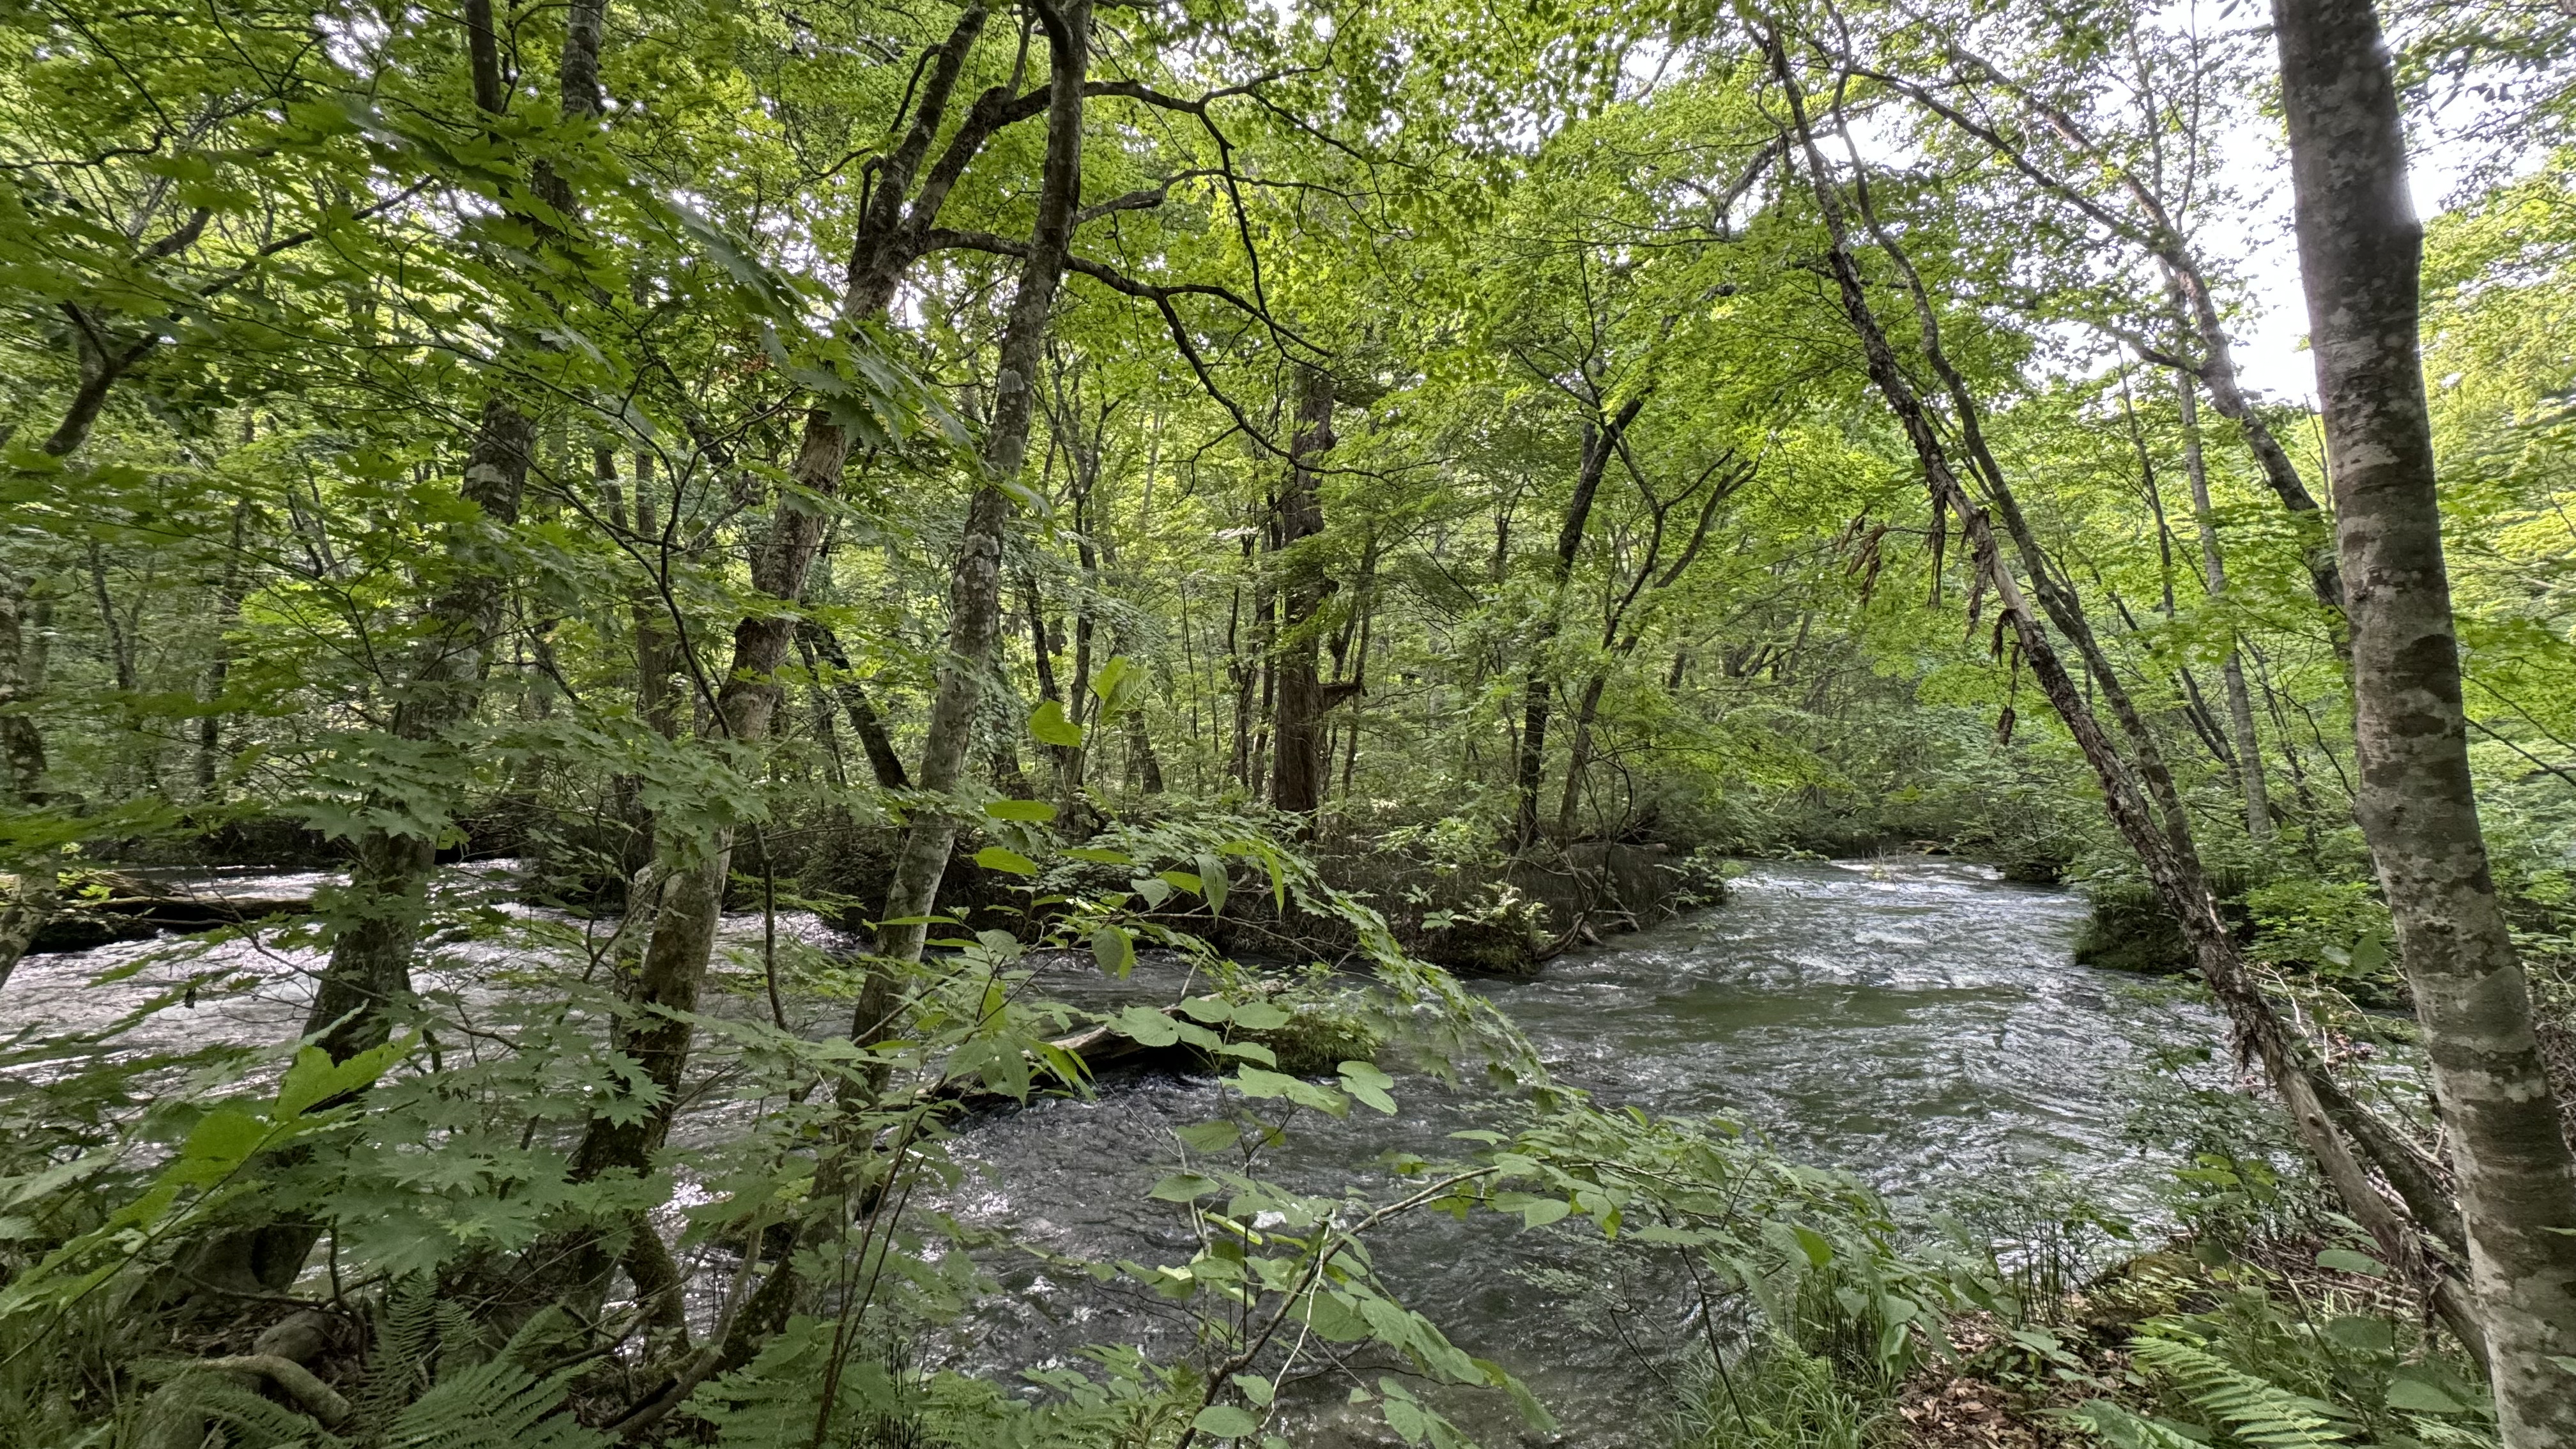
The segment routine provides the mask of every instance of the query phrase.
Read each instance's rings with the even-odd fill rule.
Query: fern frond
[[[170,1425],[182,1421],[220,1424],[225,1430],[222,1441],[230,1449],[347,1449],[347,1441],[321,1428],[311,1417],[271,1400],[227,1374],[185,1370],[153,1394],[144,1412],[146,1421]],[[191,1440],[203,1433],[199,1428],[190,1432]]]
[[[2194,1406],[2224,1425],[2233,1438],[2253,1449],[2327,1449],[2345,1442],[2345,1433],[2328,1417],[2331,1407],[2239,1370],[2198,1346],[2173,1337],[2143,1336],[2131,1339],[2132,1358],[2141,1369],[2172,1382]]]
[[[440,1345],[438,1302],[434,1283],[427,1275],[417,1275],[395,1282],[376,1310],[374,1338],[363,1379],[353,1398],[360,1423],[375,1425],[387,1423],[418,1393],[432,1383],[432,1370]]]
[[[2084,1427],[2113,1449],[2209,1449],[2205,1443],[2161,1421],[2144,1417],[2109,1399],[2094,1399],[2066,1412],[2063,1417]]]
[[[450,1374],[397,1415],[386,1438],[387,1449],[600,1449],[609,1442],[606,1436],[583,1426],[561,1410],[569,1376],[540,1379],[507,1357],[493,1359]]]

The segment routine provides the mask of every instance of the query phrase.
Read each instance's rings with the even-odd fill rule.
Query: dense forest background
[[[0,7],[1,748],[7,766],[0,960],[101,938],[168,865],[345,868],[274,942],[316,979],[303,1044],[139,1052],[118,1034],[248,980],[211,968],[117,1023],[67,1036],[12,1011],[0,1226],[0,1421],[32,1443],[1086,1442],[1156,1444],[1286,1433],[1282,1322],[1360,1341],[1434,1382],[1516,1387],[1391,1301],[1349,1245],[1399,1207],[1660,1221],[1656,1250],[1705,1257],[1731,1323],[1862,1322],[1845,1369],[1901,1377],[1932,1346],[1931,1307],[2019,1269],[1927,1267],[1763,1153],[1563,1093],[1444,967],[1517,970],[1627,923],[1603,862],[1650,856],[1674,888],[1715,895],[1718,856],[1937,849],[2092,893],[2091,958],[2211,977],[2244,1059],[2358,1145],[2309,1186],[2426,1304],[2389,1358],[2475,1357],[2463,1234],[2423,1102],[2346,1077],[2360,1013],[2416,1000],[2372,849],[2324,421],[2238,377],[2254,255],[2293,247],[2271,17],[2243,7],[1981,4],[1876,7],[1015,5],[88,6]],[[2478,820],[2560,1094],[2576,1076],[2576,155],[2567,16],[2549,8],[2427,3],[2385,14],[2411,139],[2460,162],[2427,211],[2420,331]],[[1198,1225],[1206,1351],[1174,1365],[1101,1358],[1031,1409],[904,1363],[905,1336],[972,1296],[967,1254],[901,1205],[975,1099],[1084,1088],[1083,1016],[1025,989],[1034,958],[1074,950],[1121,974],[1144,952],[1197,962],[1198,1010],[1113,1017],[1126,1041],[1213,1053],[1242,1099],[1201,1145],[1241,1171],[1155,1187]],[[1352,1208],[1261,1184],[1259,1116],[1387,1102],[1377,1048],[1437,1054],[1531,1113],[1511,1135]],[[2399,1427],[2430,1445],[2499,1433],[2464,1367]],[[2171,1420],[2111,1406],[2059,1432],[2179,1449]],[[1406,1441],[1462,1432],[1400,1390],[1369,1390]],[[867,952],[778,937],[781,910],[812,910]],[[723,940],[725,913],[763,913],[764,947]],[[1842,1258],[1765,1229],[1852,1233]],[[1691,1431],[1761,1440],[1738,1406]],[[512,861],[506,890],[450,866]],[[2193,924],[2204,878],[2226,941]],[[731,1111],[720,1141],[674,1124]]]

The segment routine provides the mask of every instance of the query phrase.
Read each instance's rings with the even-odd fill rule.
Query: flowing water
[[[1556,1078],[1608,1105],[1737,1121],[1799,1161],[1854,1173],[1918,1218],[1976,1192],[2062,1181],[2100,1202],[2148,1214],[2165,1169],[2124,1135],[2153,1051],[2219,1039],[2215,1018],[2126,977],[2070,964],[2084,905],[2072,892],[2002,883],[1991,870],[1945,859],[1903,858],[1864,862],[1754,863],[1733,881],[1728,904],[1549,963],[1537,980],[1476,985],[1521,1027]],[[1468,1349],[1521,1373],[1566,1422],[1566,1444],[1653,1443],[1680,1334],[1675,1286],[1618,1278],[1581,1220],[1534,1232],[1493,1214],[1459,1222],[1437,1215],[1399,1220],[1371,1242],[1375,1260],[1402,1295]],[[1152,1075],[1107,1082],[1092,1099],[1046,1101],[967,1126],[959,1145],[971,1171],[939,1206],[1073,1260],[1180,1262],[1191,1254],[1185,1213],[1144,1193],[1183,1159],[1172,1129],[1217,1116],[1217,1090],[1208,1079]],[[188,979],[230,978],[231,992],[155,1016],[124,1049],[280,1041],[297,1029],[319,953],[268,934],[230,940],[197,957],[145,942],[26,960],[0,1000],[14,1023],[93,1027]],[[1186,1314],[1155,1296],[1016,1253],[990,1260],[1003,1285],[932,1351],[949,1364],[994,1373],[1067,1362],[1084,1343],[1124,1343],[1175,1356],[1190,1347]],[[1449,1133],[1488,1122],[1495,1108],[1425,1077],[1400,1077],[1399,1116],[1301,1117],[1290,1139],[1263,1159],[1271,1179],[1314,1191],[1390,1183],[1377,1159],[1391,1149],[1455,1156]],[[1047,966],[1039,989],[1083,1005],[1107,1006],[1171,984],[1147,965],[1131,983],[1105,982],[1082,955]],[[1326,1405],[1303,1419],[1298,1444],[1375,1444],[1384,1435]],[[466,992],[508,948],[478,942],[448,948],[443,973]],[[1488,1442],[1513,1442],[1508,1410],[1476,1400],[1455,1407]],[[761,936],[758,916],[729,919],[726,940],[745,954]],[[90,984],[120,963],[145,968],[121,983]],[[799,918],[791,933],[828,944],[816,922]],[[818,1024],[842,1009],[800,1002]]]
[[[2071,945],[2085,908],[2074,893],[2003,883],[1987,868],[1926,857],[1862,862],[1751,865],[1733,882],[1727,905],[1549,963],[1537,980],[1478,985],[1534,1042],[1553,1076],[1609,1105],[1741,1122],[1798,1161],[1850,1171],[1920,1217],[1962,1194],[2052,1187],[2146,1214],[2165,1171],[2123,1135],[2155,1050],[2218,1040],[2215,1017],[2128,977],[2071,964]],[[1652,1442],[1670,1393],[1658,1355],[1677,1341],[1676,1301],[1656,1285],[1607,1282],[1594,1231],[1578,1222],[1536,1232],[1490,1214],[1463,1223],[1435,1215],[1400,1220],[1373,1243],[1373,1258],[1406,1299],[1468,1349],[1521,1373],[1567,1424],[1567,1443]],[[950,1207],[1081,1260],[1184,1262],[1192,1249],[1179,1208],[1143,1200],[1148,1185],[1183,1162],[1173,1128],[1215,1117],[1218,1094],[1207,1080],[1155,1078],[998,1117],[971,1131],[965,1147],[985,1171]],[[953,1353],[987,1370],[1043,1362],[1087,1342],[1133,1343],[1169,1352],[1187,1340],[1182,1316],[1150,1294],[1031,1264],[1012,1271]],[[1391,1148],[1452,1157],[1449,1133],[1482,1123],[1475,1103],[1424,1078],[1404,1078],[1395,1119],[1357,1110],[1341,1122],[1307,1114],[1265,1161],[1271,1179],[1311,1190],[1387,1176],[1370,1165]],[[1357,1423],[1311,1423],[1297,1443],[1379,1442]],[[1475,1427],[1511,1442],[1508,1413],[1490,1405]]]

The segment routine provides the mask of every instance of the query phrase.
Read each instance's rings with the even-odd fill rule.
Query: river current
[[[1946,859],[1909,857],[1869,861],[1749,864],[1731,883],[1727,904],[1551,962],[1535,980],[1476,984],[1531,1039],[1554,1078],[1608,1105],[1737,1122],[1798,1162],[1851,1172],[1919,1222],[1970,1197],[2076,1197],[2152,1219],[2170,1166],[2128,1134],[2157,1052],[2219,1041],[2217,1017],[2139,978],[2073,965],[2072,944],[2086,908],[2074,892],[2002,882],[1992,869]],[[1391,1224],[1375,1241],[1374,1259],[1404,1297],[1468,1349],[1520,1373],[1566,1424],[1566,1443],[1656,1442],[1680,1329],[1674,1285],[1623,1281],[1580,1221],[1537,1232],[1486,1214],[1463,1223],[1432,1214]],[[1192,1250],[1183,1212],[1142,1198],[1156,1178],[1183,1166],[1173,1129],[1217,1115],[1217,1089],[1205,1079],[1155,1077],[1021,1110],[972,1129],[964,1146],[984,1172],[951,1206],[969,1219],[1012,1228],[1073,1259],[1178,1263]],[[950,1351],[967,1367],[1042,1363],[1086,1342],[1134,1343],[1169,1353],[1187,1340],[1181,1316],[1152,1295],[1050,1267],[1004,1265],[1006,1291],[990,1299]],[[1392,1148],[1455,1157],[1450,1133],[1488,1123],[1475,1101],[1424,1077],[1400,1077],[1398,1116],[1302,1117],[1263,1167],[1271,1179],[1314,1191],[1386,1175],[1371,1165]],[[1298,1444],[1379,1443],[1384,1430],[1338,1408],[1339,1385],[1318,1401]],[[1490,1444],[1520,1437],[1500,1404],[1452,1406]]]
[[[2074,892],[2002,882],[1991,869],[1948,859],[1904,857],[1867,861],[1746,864],[1723,905],[1551,961],[1534,980],[1475,983],[1532,1041],[1553,1077],[1607,1105],[1736,1122],[1800,1163],[1846,1171],[1885,1193],[1901,1216],[1925,1222],[1970,1195],[2047,1190],[2152,1218],[2170,1166],[2127,1132],[2158,1053],[2220,1040],[2214,1015],[2138,978],[2073,965],[2070,948],[2086,909]],[[936,1206],[1061,1257],[996,1252],[988,1263],[1002,1286],[926,1347],[933,1360],[1006,1378],[1024,1367],[1072,1364],[1084,1344],[1129,1344],[1168,1358],[1189,1349],[1186,1314],[1133,1284],[1100,1283],[1065,1261],[1171,1263],[1190,1256],[1186,1213],[1144,1194],[1184,1159],[1173,1130],[1218,1115],[1217,1087],[1206,1078],[1152,1074],[1107,1080],[1092,1098],[1047,1100],[964,1126],[958,1146],[968,1173]],[[1580,1219],[1537,1231],[1491,1214],[1461,1222],[1435,1215],[1402,1219],[1371,1240],[1375,1261],[1401,1295],[1467,1349],[1521,1374],[1566,1424],[1562,1444],[1654,1443],[1662,1437],[1681,1325],[1673,1285],[1624,1277]],[[125,1050],[281,1040],[296,1029],[319,953],[265,936],[235,939],[202,954],[165,940],[25,960],[0,1002],[20,1025],[96,1027],[189,976],[229,975],[235,986],[195,1008],[169,1008],[120,1043]],[[1429,1076],[1398,1073],[1396,1117],[1303,1115],[1261,1171],[1301,1190],[1392,1185],[1379,1157],[1394,1148],[1449,1158],[1464,1148],[1448,1134],[1497,1122],[1490,1095],[1451,1090]],[[1293,1440],[1301,1445],[1392,1443],[1381,1424],[1340,1404],[1345,1383],[1309,1383]],[[1104,1008],[1168,987],[1149,964],[1129,983],[1104,981],[1082,955],[1046,967],[1040,992]],[[1483,1443],[1522,1439],[1499,1395],[1445,1401]],[[452,945],[423,981],[468,984],[509,948]],[[761,932],[756,915],[726,922],[736,971]],[[781,928],[827,948],[830,935],[808,916]],[[818,1027],[843,1008],[799,1002]],[[122,981],[94,984],[120,963],[144,968]]]

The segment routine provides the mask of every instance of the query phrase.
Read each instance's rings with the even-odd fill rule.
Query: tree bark
[[[989,655],[999,626],[1001,543],[1011,505],[1003,484],[1016,484],[1022,471],[1051,308],[1065,265],[1080,193],[1083,83],[1088,69],[1089,0],[1059,6],[1037,5],[1051,51],[1047,140],[1036,222],[998,351],[994,404],[982,457],[984,477],[972,496],[952,577],[950,622],[918,775],[919,788],[936,798],[956,790],[971,744]],[[962,819],[952,805],[928,804],[913,817],[903,839],[879,929],[878,952],[900,961],[918,961],[926,938],[925,918],[933,908]],[[854,1040],[885,1017],[883,1004],[863,999],[853,1019]]]
[[[44,686],[43,606],[30,600],[31,586],[23,575],[0,562],[0,758],[6,772],[1,785],[10,804],[25,810],[43,804],[46,751],[42,733],[25,711]],[[4,986],[35,936],[51,918],[59,901],[58,873],[53,858],[40,856],[17,862],[0,905],[0,988]]]
[[[857,733],[877,783],[884,789],[910,789],[910,779],[867,693],[854,674],[847,655],[835,632],[808,618],[799,623],[800,636],[833,672],[830,687],[842,704],[853,730]]]
[[[2222,664],[2238,786],[2243,799],[2249,834],[2257,841],[2271,840],[2274,831],[2260,742],[2239,649],[2232,644]],[[2176,379],[2188,477],[2207,597],[2214,603],[2222,599],[2227,589],[2223,551],[2216,527],[2198,418],[2196,385],[2188,375],[2178,374]]]
[[[246,499],[233,509],[229,546],[218,591],[210,658],[205,677],[205,713],[198,719],[195,781],[199,799],[212,802],[218,798],[224,715],[222,702],[228,679],[231,654],[230,633],[239,616],[246,592],[241,572],[249,507]]]
[[[1320,806],[1323,786],[1322,738],[1326,705],[1320,674],[1315,618],[1334,585],[1314,558],[1288,558],[1282,591],[1283,607],[1276,659],[1275,740],[1271,794],[1273,807],[1308,819],[1302,831],[1312,831],[1311,819]],[[1301,384],[1288,482],[1280,501],[1281,551],[1322,533],[1324,522],[1314,463],[1335,444],[1332,422],[1334,398],[1332,377],[1319,368],[1301,368]]]
[[[2478,1311],[2491,1347],[2490,1370],[2502,1440],[2511,1449],[2576,1444],[2576,1376],[2562,1362],[2576,1355],[2576,1174],[2533,1030],[2527,984],[2492,882],[2470,775],[2459,660],[2443,553],[2435,465],[2418,352],[2422,230],[2413,212],[2393,74],[2370,0],[2274,0],[2299,244],[2351,624],[2359,784],[2355,812],[2370,843],[2420,1017],[2457,1175]]]
[[[472,714],[479,700],[492,642],[501,627],[508,577],[487,528],[515,525],[534,444],[534,429],[513,404],[498,396],[487,399],[460,492],[477,517],[457,524],[446,547],[457,575],[427,609],[423,630],[397,678],[386,682],[396,699],[391,735],[400,742],[452,747],[455,732]],[[304,1029],[338,1061],[383,1043],[389,1031],[385,1010],[410,994],[410,960],[427,910],[428,882],[437,843],[437,834],[374,828],[361,832],[329,959]],[[376,802],[388,812],[396,802]]]
[[[1552,561],[1548,601],[1535,638],[1523,689],[1523,721],[1517,748],[1514,848],[1524,850],[1537,842],[1541,833],[1538,799],[1544,772],[1546,743],[1554,683],[1547,656],[1560,629],[1564,599],[1600,484],[1620,439],[1643,406],[1643,394],[1630,399],[1615,415],[1588,418],[1583,427],[1576,487],[1567,504]]]

